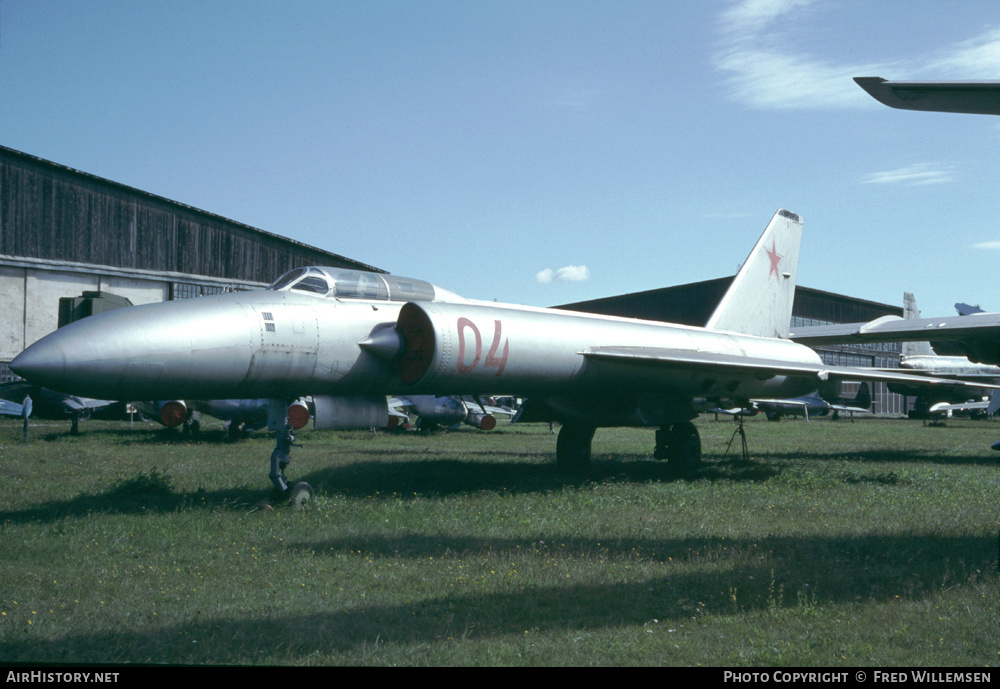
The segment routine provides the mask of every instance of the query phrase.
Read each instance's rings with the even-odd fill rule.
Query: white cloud
[[[881,76],[897,81],[958,79],[962,80],[995,79],[1000,72],[1000,27],[990,27],[978,36],[937,51],[932,55],[916,59],[861,63],[836,63],[796,49],[795,35],[807,33],[802,24],[815,19],[813,15],[829,8],[810,0],[743,0],[732,5],[721,14],[721,38],[714,60],[716,68],[727,75],[726,82],[734,99],[751,107],[771,109],[802,108],[838,108],[871,106],[874,101],[852,82],[854,76]]]
[[[960,43],[943,51],[927,65],[927,71],[936,74],[936,79],[943,79],[949,76],[961,80],[995,80],[1000,73],[1000,27],[992,27],[981,35]]]
[[[990,241],[986,242],[983,242],[971,245],[969,248],[977,249],[990,250],[1000,250],[1000,241]]]
[[[912,186],[946,183],[952,182],[955,178],[952,166],[944,164],[920,163],[898,169],[871,173],[861,181],[866,184],[902,184]]]
[[[566,266],[554,271],[548,267],[535,275],[535,281],[542,284],[547,284],[553,282],[570,282],[585,281],[590,278],[589,269],[585,266]]]
[[[542,284],[547,284],[552,282],[554,278],[554,272],[552,269],[546,268],[535,275],[535,282]]]
[[[779,17],[790,12],[801,9],[811,4],[815,0],[745,0],[734,4],[722,14],[723,20],[727,29],[744,34],[750,32],[756,33],[764,30]]]

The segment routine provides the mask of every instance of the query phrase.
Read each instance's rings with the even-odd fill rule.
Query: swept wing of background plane
[[[975,114],[985,114],[1000,115],[1000,82],[893,82],[877,77],[855,77],[855,82],[878,101],[892,108],[912,110]]]
[[[8,400],[0,399],[0,415],[15,416],[21,416],[23,413],[23,405],[9,401]]]
[[[974,319],[960,316],[947,318],[904,320],[894,317],[885,317],[866,323],[817,326],[797,329],[791,336],[795,341],[812,346],[820,345],[873,342],[936,341],[957,341],[971,361],[986,364],[1000,364],[1000,314],[976,313]],[[878,77],[855,77],[856,83],[883,104],[896,108],[916,110],[1000,115],[1000,82],[891,82]]]
[[[993,384],[1000,380],[1000,367],[988,364],[976,363],[963,356],[946,356],[936,354],[929,341],[907,341],[902,343],[899,368],[920,375],[927,375]],[[942,404],[966,404],[970,398],[979,399],[989,394],[987,390],[929,389],[925,387],[897,383],[889,385],[890,391],[903,395],[916,397],[914,407],[908,414],[913,418],[924,418]],[[904,320],[913,321],[920,318],[913,293],[904,292]]]
[[[320,398],[343,399],[343,410],[361,410],[353,424],[366,415],[385,419],[386,395],[474,395],[499,390],[536,399],[538,416],[562,423],[555,455],[560,466],[576,470],[588,465],[595,428],[610,426],[657,426],[655,454],[690,470],[701,460],[700,438],[694,424],[698,402],[799,396],[835,380],[919,380],[929,385],[963,385],[954,381],[824,364],[814,350],[778,336],[788,334],[802,225],[798,215],[782,210],[773,217],[705,328],[464,299],[421,280],[317,266],[290,271],[265,290],[130,307],[99,314],[70,324],[32,344],[9,365],[13,371],[54,388],[118,399],[223,399],[265,397],[272,400],[269,427],[279,432],[270,475],[278,489],[288,489],[283,470],[291,446],[284,429],[288,399],[311,395],[316,403],[316,427],[335,427],[341,414],[321,415]]]
[[[939,355],[933,349],[929,341],[908,341],[903,343],[900,360],[900,367],[915,372],[947,377],[956,377],[966,380],[982,380],[986,382],[996,382],[1000,377],[1000,366],[972,362],[968,357]],[[904,320],[919,320],[919,313],[914,295],[909,292],[904,292]]]
[[[972,362],[987,364],[1000,364],[1000,313],[982,313],[969,316],[958,316],[907,320],[896,316],[887,316],[865,323],[836,324],[796,328],[789,334],[792,340],[810,346],[837,344],[919,341],[939,342],[953,341],[959,344]]]

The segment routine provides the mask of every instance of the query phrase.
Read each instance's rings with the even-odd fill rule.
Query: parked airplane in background
[[[956,412],[968,412],[972,418],[984,418],[995,414],[1000,408],[1000,395],[995,390],[991,397],[957,403],[938,403],[931,406],[928,411],[930,416],[945,416],[950,418]]]
[[[918,374],[958,379],[972,383],[996,384],[1000,380],[1000,367],[988,364],[977,364],[962,356],[937,355],[929,342],[904,341],[901,346],[899,368]],[[974,404],[989,394],[989,390],[930,388],[904,383],[889,383],[888,387],[891,392],[916,398],[913,410],[908,414],[913,418],[925,418],[934,413],[934,408],[947,411],[942,405],[964,405],[970,402]],[[918,320],[920,315],[914,295],[904,291],[904,322]],[[986,403],[981,407],[986,410]],[[958,406],[951,410],[959,410]]]
[[[390,413],[398,410],[401,414],[405,409],[418,417],[418,426],[423,429],[431,429],[438,426],[448,427],[463,423],[484,430],[493,430],[497,424],[497,415],[511,416],[515,413],[510,409],[452,397],[440,397],[432,395],[409,395],[392,397],[389,401]]]
[[[933,349],[929,341],[905,341],[901,345],[900,367],[918,372],[925,372],[937,376],[960,377],[964,380],[977,379],[995,383],[1000,377],[1000,366],[972,362],[968,357],[939,355]],[[904,292],[904,320],[919,320],[920,313],[917,307],[914,293]]]
[[[955,381],[861,368],[827,366],[813,350],[787,339],[803,223],[798,215],[782,210],[775,214],[704,328],[465,299],[429,283],[395,276],[321,267],[293,269],[264,290],[129,307],[99,314],[70,324],[32,344],[9,365],[19,375],[56,389],[117,399],[269,399],[269,428],[278,432],[270,477],[280,491],[289,488],[282,469],[288,460],[287,400],[309,395],[315,400],[316,428],[371,427],[386,417],[386,395],[476,395],[498,390],[532,398],[535,419],[562,423],[555,456],[560,467],[577,470],[589,465],[594,430],[609,426],[657,426],[654,455],[690,471],[701,461],[701,442],[693,420],[701,407],[722,406],[722,400],[795,397],[843,380],[918,380],[930,385],[964,385]]]
[[[709,409],[708,413],[720,413],[738,417],[755,415],[763,412],[769,421],[777,421],[786,416],[802,416],[808,421],[811,416],[824,416],[830,413],[836,420],[841,412],[850,414],[852,421],[854,413],[871,413],[871,396],[868,382],[863,382],[854,398],[831,398],[835,401],[830,402],[820,396],[818,392],[794,398],[780,399],[751,399],[748,406],[744,408],[738,407],[727,409],[717,408]]]
[[[27,394],[32,398],[32,418],[55,420],[70,420],[72,433],[78,433],[78,420],[87,420],[95,412],[109,410],[117,403],[103,399],[91,399],[63,393],[23,381],[16,381],[0,385],[0,398],[6,401],[3,407],[14,408],[9,405],[15,405],[20,409],[20,403]]]
[[[962,316],[908,320],[887,316],[870,322],[806,327],[797,329],[790,335],[795,341],[812,346],[831,344],[920,341],[938,342],[954,341],[960,344],[968,358],[973,362],[985,364],[1000,364],[1000,313],[978,313],[973,318]],[[1000,82],[890,82],[877,77],[856,77],[855,81],[872,96],[884,104],[894,108],[929,111],[1000,115]]]
[[[955,307],[960,316],[964,316],[985,313],[983,309],[978,306],[974,306],[963,303],[956,303]]]
[[[953,342],[958,344],[971,362],[986,364],[1000,364],[1000,313],[980,313],[972,315],[935,318],[904,319],[896,316],[885,316],[866,323],[836,324],[796,328],[790,334],[791,339],[798,343],[810,346],[837,344],[927,341],[931,343],[940,342]]]
[[[769,421],[778,421],[785,416],[803,416],[807,422],[811,417],[830,415],[836,419],[842,413],[849,414],[852,420],[855,413],[870,414],[872,400],[868,383],[862,383],[854,399],[846,399],[839,398],[831,402],[824,399],[817,393],[792,399],[766,400],[751,400],[754,409],[764,413]]]

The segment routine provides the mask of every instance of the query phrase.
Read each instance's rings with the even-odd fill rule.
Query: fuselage
[[[646,370],[641,366],[589,361],[583,353],[591,347],[645,347],[815,364],[820,359],[810,348],[788,341],[654,322],[467,300],[422,281],[344,270],[345,287],[328,268],[293,271],[265,290],[124,308],[80,320],[44,337],[16,358],[10,367],[25,378],[61,391],[104,399],[195,399],[294,398],[305,395],[400,394],[489,394],[501,390],[523,395],[669,395],[687,397],[734,398],[796,396],[816,388],[813,381],[737,371],[727,375],[707,374],[682,366]],[[417,346],[421,328],[431,328],[436,339],[432,352]]]
[[[908,369],[917,371],[932,372],[936,375],[966,376],[971,375],[995,376],[1000,378],[1000,366],[974,363],[964,356],[913,355],[903,355],[900,360],[900,368]]]

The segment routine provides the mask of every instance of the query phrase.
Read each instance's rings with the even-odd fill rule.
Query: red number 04
[[[478,364],[482,356],[482,337],[476,325],[469,319],[462,317],[457,320],[458,342],[458,352],[457,369],[460,374],[467,374],[472,372]],[[497,376],[502,375],[507,362],[509,351],[509,341],[504,339],[502,356],[496,357],[502,335],[501,330],[501,320],[494,320],[495,326],[493,341],[484,361],[484,366],[497,368]],[[465,329],[470,329],[474,336],[475,347],[473,361],[467,365],[465,361],[466,339]]]

